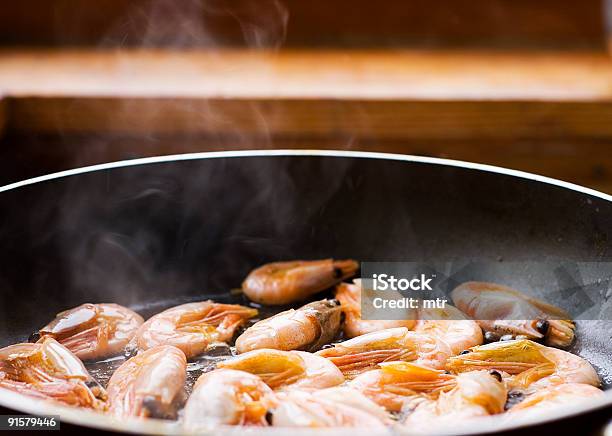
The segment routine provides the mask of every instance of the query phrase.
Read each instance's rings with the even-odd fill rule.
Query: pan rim
[[[256,157],[339,157],[358,158],[399,161],[456,167],[516,177],[556,186],[592,196],[612,202],[612,195],[580,185],[554,178],[534,173],[492,165],[452,159],[419,156],[406,154],[345,150],[295,149],[279,149],[271,150],[259,149],[257,150],[242,150],[188,153],[156,156],[116,161],[80,167],[47,174],[11,183],[0,187],[0,193],[38,183],[96,171],[150,164],[207,159]]]
[[[87,409],[81,409],[32,398],[13,392],[0,388],[0,406],[21,412],[36,415],[58,415],[61,422],[83,427],[137,434],[191,434],[191,430],[185,428],[175,421],[166,421],[158,419],[117,418]],[[563,408],[551,410],[538,417],[531,416],[524,419],[501,422],[494,416],[483,417],[478,421],[450,429],[446,428],[430,434],[435,435],[468,435],[487,434],[495,432],[507,431],[544,424],[562,419],[569,419],[578,415],[595,411],[612,406],[612,391],[604,391],[604,395],[598,399],[592,399],[587,403],[569,405]],[[357,429],[353,428],[337,427],[339,428],[291,428],[297,435],[329,434],[353,436]],[[253,429],[253,434],[264,434],[273,436],[285,434],[287,429],[280,427],[265,427],[258,430]],[[223,434],[237,427],[222,425],[212,429],[197,430],[197,434]],[[379,432],[374,429],[368,429],[368,433],[373,436],[377,434],[385,435],[396,434],[397,430],[392,427]],[[408,435],[412,433],[401,433]]]
[[[245,150],[187,153],[123,160],[80,167],[35,177],[0,186],[0,193],[39,183],[92,172],[111,169],[161,163],[204,159],[263,157],[336,157],[359,158],[410,162],[454,167],[516,177],[563,188],[612,202],[612,195],[576,184],[537,174],[503,167],[458,160],[391,153],[345,150],[288,149],[276,150]],[[118,421],[108,416],[93,412],[70,408],[29,398],[0,388],[0,405],[11,410],[42,415],[47,414],[61,414],[61,421],[79,426],[130,433],[182,434],[185,430],[178,425],[157,420],[146,421],[131,419]],[[591,412],[612,405],[612,390],[604,391],[604,396],[583,405],[576,405],[568,410],[552,411],[540,417],[517,422],[510,422],[505,425],[493,426],[484,422],[474,423],[473,427],[460,434],[474,434],[492,431],[510,430],[549,422],[554,420],[572,417],[582,413]],[[336,433],[344,431],[354,434],[355,429],[328,429],[322,433]],[[223,432],[223,428],[219,428],[206,433],[212,434]],[[284,429],[266,429],[267,434],[278,430],[282,435]],[[307,429],[304,433],[314,433]]]

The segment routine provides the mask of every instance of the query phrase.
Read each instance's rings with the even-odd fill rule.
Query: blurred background
[[[197,151],[273,148],[319,148],[393,152],[476,161],[544,174],[612,193],[612,59],[607,49],[609,8],[604,0],[382,0],[309,0],[25,0],[4,3],[0,9],[0,184],[73,167],[130,158]]]

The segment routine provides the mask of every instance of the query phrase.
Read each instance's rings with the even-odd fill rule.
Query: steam
[[[61,310],[86,302],[114,302],[134,307],[150,302],[190,297],[198,299],[217,293],[227,296],[230,286],[238,286],[249,270],[264,262],[296,258],[350,257],[334,241],[334,234],[326,240],[315,234],[326,231],[310,224],[334,207],[334,197],[343,185],[359,182],[344,179],[351,166],[349,160],[335,159],[327,160],[307,174],[292,167],[296,160],[284,158],[281,166],[269,160],[243,159],[239,165],[220,159],[201,166],[198,162],[136,167],[68,178],[47,187],[53,195],[36,204],[35,216],[45,217],[28,226],[33,233],[40,232],[48,259],[32,282],[45,305],[32,310],[31,317],[48,319]],[[212,59],[222,61],[217,51],[233,44],[235,35],[220,32],[215,22],[222,20],[233,22],[242,45],[254,50],[276,51],[283,46],[289,20],[288,9],[278,0],[201,1],[197,0],[152,0],[143,7],[134,7],[111,27],[99,46],[104,49],[115,49],[119,60],[125,59],[121,73],[137,76],[143,72],[132,69],[127,47],[161,47],[177,50],[203,48]],[[185,151],[198,151],[200,142],[225,144],[230,149],[271,148],[275,146],[270,125],[283,119],[282,106],[263,112],[257,102],[239,102],[242,111],[225,112],[212,102],[189,99],[163,99],[164,110],[173,113],[188,112],[196,115],[187,118],[197,126],[185,126],[188,133],[172,137],[145,131],[112,138],[103,132],[85,137],[72,166],[109,160],[116,147],[129,152],[131,144],[149,145],[156,155],[162,143],[181,140]],[[167,112],[160,112],[159,99],[148,101],[129,99],[115,107],[108,124],[119,117],[143,121],[141,126],[151,125]],[[248,121],[250,131],[244,131],[235,117]],[[367,113],[358,107],[359,118],[367,122]],[[47,299],[44,293],[55,293],[54,299]],[[223,232],[224,238],[216,238],[215,232]],[[320,175],[335,174],[333,180]]]
[[[111,28],[102,42],[103,47],[121,48],[129,41],[137,47],[198,48],[216,48],[221,46],[236,45],[231,30],[233,26],[241,31],[243,44],[250,48],[277,49],[284,43],[289,17],[288,9],[278,0],[234,0],[230,2],[218,0],[152,0],[143,6],[135,6]],[[218,22],[229,23],[230,34],[219,32]]]

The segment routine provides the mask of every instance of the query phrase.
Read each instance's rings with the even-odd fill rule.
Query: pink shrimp
[[[125,417],[129,416],[161,418],[174,418],[178,407],[183,399],[184,387],[186,376],[186,358],[183,352],[175,347],[167,345],[154,347],[142,352],[123,363],[113,374],[107,386],[109,412],[116,417]]]
[[[326,260],[277,262],[264,265],[252,271],[243,282],[242,290],[249,299],[258,303],[269,305],[282,305],[304,300],[310,296],[331,287],[341,281],[354,275],[360,266],[353,260],[342,260],[324,259]]]
[[[249,319],[257,315],[258,310],[238,305],[221,304],[208,301],[189,303],[170,308],[152,317],[141,326],[136,335],[138,347],[144,350],[160,345],[172,345],[183,351],[188,358],[201,354],[212,344],[231,340],[236,330]]]
[[[57,401],[73,406],[103,410],[106,393],[92,378],[78,358],[65,347],[52,338],[46,338],[37,343],[26,343],[11,345],[0,350],[0,388],[8,389],[32,397]]]
[[[96,359],[101,359],[120,354],[132,339],[143,322],[142,317],[135,312],[125,307],[110,303],[86,304],[58,313],[56,318],[39,331],[41,338],[54,338],[81,359],[85,360]]]
[[[457,307],[479,323],[489,341],[496,340],[503,336],[507,336],[519,339],[530,339],[534,340],[543,339],[546,345],[560,347],[568,347],[574,339],[575,324],[570,320],[570,315],[561,309],[524,294],[514,289],[498,284],[482,282],[466,282],[452,291],[452,298]]]
[[[345,337],[351,338],[377,331],[397,327],[404,327],[412,329],[416,322],[417,316],[416,312],[413,313],[407,312],[405,320],[363,320],[361,317],[361,282],[358,278],[353,284],[345,283],[337,284],[335,297],[341,304],[342,311],[345,315],[344,330]]]
[[[271,349],[260,349],[248,352],[218,363],[217,367],[226,368],[245,371],[257,375],[273,389],[284,387],[307,389],[318,389],[335,386],[344,382],[344,377],[338,368],[329,360],[311,353],[299,351],[283,351]]]

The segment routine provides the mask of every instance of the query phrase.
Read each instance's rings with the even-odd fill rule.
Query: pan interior
[[[475,259],[513,261],[543,260],[611,261],[612,251],[606,242],[612,240],[612,204],[605,200],[558,186],[485,171],[423,162],[326,156],[248,156],[162,162],[95,171],[39,183],[0,193],[4,213],[0,225],[1,263],[0,284],[2,308],[0,315],[0,346],[26,340],[30,333],[63,309],[87,302],[114,302],[134,308],[145,317],[178,303],[211,298],[220,301],[244,303],[243,297],[232,292],[253,267],[275,260],[327,258],[353,258],[362,261],[415,261],[425,259]],[[612,323],[605,321],[580,321],[573,351],[594,363],[608,388],[612,383]]]

